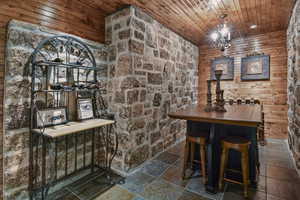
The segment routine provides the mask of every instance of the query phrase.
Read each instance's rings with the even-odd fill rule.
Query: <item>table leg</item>
[[[207,157],[207,165],[208,179],[206,187],[206,191],[209,193],[213,193],[213,194],[217,193],[216,188],[216,180],[217,174],[215,166],[216,161],[215,148],[215,124],[211,124],[210,131],[208,146],[207,151],[208,156]]]

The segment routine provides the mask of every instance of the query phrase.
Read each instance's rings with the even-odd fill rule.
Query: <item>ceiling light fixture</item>
[[[219,24],[214,32],[212,32],[210,36],[212,41],[212,45],[216,48],[218,48],[222,51],[224,51],[232,45],[230,44],[231,38],[231,33],[229,28],[225,19],[227,16],[227,14],[224,14],[220,16],[220,18],[222,22],[222,24]]]
[[[256,24],[252,24],[250,27],[250,29],[256,29],[257,27],[257,25]]]

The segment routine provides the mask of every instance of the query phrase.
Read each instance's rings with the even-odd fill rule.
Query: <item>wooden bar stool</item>
[[[222,152],[221,161],[220,174],[219,185],[219,189],[222,190],[223,186],[223,182],[225,179],[225,181],[239,184],[244,185],[244,195],[247,199],[248,195],[249,174],[249,157],[248,152],[250,144],[250,141],[244,138],[236,136],[232,137],[228,137],[223,140],[222,141]],[[228,160],[228,155],[229,149],[233,149],[237,151],[241,152],[241,159],[242,171],[243,181],[242,183],[231,179],[225,178],[224,177],[225,168],[226,168]]]
[[[203,182],[205,185],[206,181],[206,160],[206,149],[205,151],[206,143],[206,139],[205,137],[201,137],[187,136],[186,139],[185,149],[182,176],[183,180],[185,177],[185,173],[187,168],[188,162],[189,152],[190,154],[190,162],[192,166],[192,164],[194,160],[195,144],[199,144],[200,145],[201,167],[202,174],[203,178]]]

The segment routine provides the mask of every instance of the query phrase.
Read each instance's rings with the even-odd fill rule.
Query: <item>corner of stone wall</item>
[[[117,129],[120,139],[120,147],[118,155],[114,162],[114,167],[122,171],[126,172],[130,171],[152,157],[169,147],[177,141],[184,137],[185,125],[185,121],[173,120],[168,117],[168,112],[177,110],[193,102],[197,101],[198,67],[198,60],[199,52],[198,47],[189,42],[170,30],[136,7],[130,6],[119,11],[111,15],[106,18],[106,42],[109,46],[109,79],[108,83],[109,89],[109,106],[112,112],[116,113]]]
[[[287,32],[287,38],[288,60],[288,106],[289,104],[288,113],[288,131],[289,135],[288,140],[290,148],[293,154],[297,169],[300,175],[300,21],[299,17],[300,13],[300,1],[297,1],[294,8],[292,16],[291,15],[289,26]]]

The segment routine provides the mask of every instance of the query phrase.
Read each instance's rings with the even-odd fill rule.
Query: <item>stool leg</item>
[[[183,168],[182,171],[182,179],[185,179],[185,173],[187,166],[188,159],[189,149],[189,143],[187,138],[186,140],[184,154]]]
[[[242,154],[242,167],[243,177],[244,191],[244,195],[246,199],[248,196],[248,191],[249,175],[249,163],[248,152],[248,148],[247,151],[243,151]]]
[[[200,145],[200,150],[201,162],[201,166],[202,174],[203,182],[205,185],[206,181],[206,169],[205,162],[206,158],[205,147],[204,145]]]
[[[195,143],[194,142],[190,142],[190,160],[191,170],[193,167],[194,156],[195,150]]]
[[[225,169],[227,165],[228,159],[228,149],[224,148],[223,147],[221,158],[220,174],[219,181],[219,189],[221,190],[223,189],[223,185],[224,175]]]

